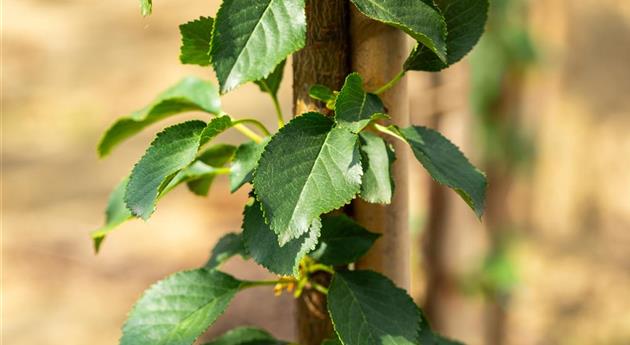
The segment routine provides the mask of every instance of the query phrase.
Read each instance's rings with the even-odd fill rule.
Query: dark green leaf
[[[210,63],[210,45],[214,21],[213,18],[207,17],[200,17],[200,18],[181,25],[179,26],[181,37],[180,60],[182,64],[193,64],[203,66],[208,66]]]
[[[202,111],[214,114],[219,114],[220,110],[220,101],[218,91],[214,85],[209,82],[193,77],[187,77],[163,93],[150,104],[146,107],[131,114],[117,120],[107,131],[102,138],[98,146],[98,152],[101,157],[105,156],[110,153],[113,148],[121,142],[139,132],[147,126],[172,115],[188,111]]]
[[[200,136],[206,125],[203,121],[191,121],[172,126],[159,133],[143,157],[134,167],[131,174],[125,195],[125,203],[134,216],[147,220],[154,211],[159,192],[175,174],[186,167],[195,159],[199,146]]]
[[[267,77],[281,61],[285,60],[287,56],[303,47],[305,42],[306,22],[304,7],[304,0],[224,0],[217,14],[211,49],[212,62],[220,84],[221,92],[224,93],[246,82],[259,80]]]
[[[251,200],[250,204],[246,206],[244,213],[243,230],[243,235],[246,249],[252,259],[270,271],[280,275],[298,275],[299,261],[309,252],[315,248],[319,237],[321,224],[315,222],[310,230],[299,238],[288,241],[284,246],[280,247],[278,243],[278,237],[265,222],[263,217],[260,203],[255,200]]]
[[[446,24],[441,14],[432,6],[420,0],[351,0],[360,12],[370,18],[398,28],[404,31],[416,40],[421,42],[440,57],[444,61],[446,61]]]
[[[283,60],[282,62],[277,65],[273,72],[263,79],[254,82],[259,86],[261,91],[269,93],[272,97],[276,98],[280,87],[283,76],[284,69],[286,61],[287,60]]]
[[[377,95],[365,92],[363,88],[363,83],[361,77],[356,73],[351,73],[346,79],[344,84],[335,101],[335,119],[339,126],[346,128],[355,133],[359,132],[373,120],[373,115],[384,113],[384,108],[383,103]]]
[[[235,294],[241,286],[241,282],[226,274],[218,271],[203,268],[195,270],[176,273],[150,287],[137,302],[123,327],[123,334],[120,341],[120,345],[153,345],[158,344],[181,345],[191,345],[224,311]]]
[[[224,115],[211,120],[201,134],[200,141],[200,145],[203,145],[215,138],[215,137],[233,126],[233,123],[230,117],[226,115]]]
[[[140,0],[141,8],[141,12],[142,16],[147,16],[151,14],[152,12],[152,0]]]
[[[333,127],[333,121],[319,113],[307,113],[292,120],[275,135],[267,145],[261,157],[254,179],[254,185],[258,200],[262,203],[265,216],[271,228],[278,236],[281,245],[306,233],[313,224],[319,221],[319,216],[349,203],[360,190],[362,172],[358,142],[358,136],[343,128]]]
[[[409,143],[415,156],[429,173],[434,180],[455,190],[475,212],[480,218],[484,211],[485,196],[487,184],[485,175],[471,164],[468,160],[456,146],[438,132],[428,128],[417,126],[407,127],[399,130]]]
[[[418,344],[418,321],[420,317],[419,311],[413,301],[404,290],[397,287],[387,278],[375,272],[369,271],[342,271],[335,274],[330,286],[328,296],[328,309],[336,331],[344,345],[413,345]]]
[[[133,218],[132,214],[127,208],[124,202],[124,195],[128,182],[128,178],[126,178],[120,182],[111,194],[109,198],[108,205],[106,211],[106,216],[105,225],[91,234],[93,241],[95,252],[98,253],[100,249],[101,245],[107,234],[123,223]]]
[[[342,265],[352,263],[364,255],[369,250],[380,235],[375,233],[370,232],[345,215],[340,215],[336,216],[324,216],[322,219],[322,225],[320,242],[316,250],[309,254],[311,257],[320,262],[329,265]]]
[[[230,191],[233,193],[246,183],[251,182],[253,175],[253,173],[258,164],[258,162],[268,140],[261,143],[256,143],[252,141],[242,144],[236,151],[229,178],[230,180]]]
[[[262,329],[250,327],[239,327],[229,331],[205,345],[284,345],[289,343],[275,339],[272,335]]]
[[[332,90],[326,86],[318,84],[314,84],[316,85],[311,86],[309,90],[309,96],[312,98],[326,103],[334,99],[335,97],[333,90]]]
[[[205,268],[214,269],[233,256],[239,255],[243,257],[247,257],[247,253],[244,245],[242,233],[228,233],[220,239],[212,250],[211,256],[205,265]]]
[[[218,168],[222,167],[233,159],[236,149],[234,145],[218,144],[210,147],[198,155],[197,160],[213,168]],[[195,194],[199,196],[207,196],[210,188],[215,178],[218,174],[218,169],[211,169],[211,173],[197,176],[194,178],[187,180],[188,189]],[[185,172],[194,166],[196,162],[189,167],[181,171]]]
[[[321,345],[343,345],[341,341],[337,338],[333,338],[335,339],[327,339],[322,342]]]
[[[467,53],[471,51],[482,35],[487,18],[487,14],[489,5],[488,0],[436,0],[437,5],[445,17],[448,32],[446,41],[447,49],[447,60],[443,62],[433,51],[418,43],[404,65],[404,70],[439,71],[461,60]]]
[[[462,342],[448,338],[438,334],[435,334],[435,344],[438,345],[465,345]]]
[[[435,335],[431,328],[428,320],[421,309],[418,308],[418,312],[420,313],[419,324],[419,331],[418,335],[419,339],[419,344],[424,345],[436,345]]]
[[[394,189],[394,181],[391,172],[391,166],[396,158],[393,150],[385,140],[375,134],[368,132],[362,132],[360,135],[362,159],[364,174],[362,179],[361,194],[361,198],[368,202],[373,203],[390,204]]]

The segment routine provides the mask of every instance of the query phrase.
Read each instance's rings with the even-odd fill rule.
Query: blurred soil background
[[[95,147],[102,132],[117,117],[146,105],[157,93],[189,74],[215,79],[212,70],[179,65],[179,25],[202,15],[215,15],[219,1],[195,1],[155,0],[153,16],[142,19],[135,0],[7,0],[2,3],[2,340],[11,345],[49,344],[53,345],[116,344],[128,309],[147,286],[175,271],[202,265],[221,234],[240,229],[241,210],[248,191],[230,194],[225,179],[219,178],[207,199],[194,196],[182,188],[166,196],[149,222],[131,221],[109,235],[98,257],[93,253],[89,232],[100,226],[109,192],[129,171],[163,123],[153,126],[120,147],[106,161],[97,159]],[[531,2],[529,23],[541,56],[536,67],[528,72],[523,92],[522,123],[532,136],[535,154],[530,167],[504,195],[506,212],[519,222],[515,243],[510,253],[518,274],[507,311],[506,344],[630,345],[630,83],[630,3],[626,0],[538,0]],[[465,63],[443,73],[439,86],[425,73],[410,77],[413,122],[434,125],[436,112],[440,114],[439,126],[476,164],[481,161],[469,107],[470,65]],[[289,296],[274,297],[270,290],[256,289],[240,295],[208,333],[212,336],[239,324],[265,327],[278,337],[293,340],[293,302]],[[464,279],[479,267],[490,244],[483,224],[451,193],[447,264],[455,279]],[[458,286],[443,307],[450,319],[439,328],[471,345],[483,344],[483,296]],[[430,215],[428,177],[419,169],[413,171],[412,219],[417,267],[412,293],[421,303],[427,291],[421,244]],[[222,98],[225,111],[234,115],[258,117],[271,128],[275,127],[272,102],[253,85],[246,85]],[[265,277],[264,271],[254,264],[233,258],[225,270],[241,278]],[[291,112],[291,73],[287,67],[280,97],[286,115]],[[220,137],[231,144],[241,140],[237,132],[229,132]],[[199,116],[194,113],[171,121]]]

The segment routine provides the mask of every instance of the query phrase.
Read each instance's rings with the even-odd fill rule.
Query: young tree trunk
[[[356,220],[368,229],[384,234],[366,256],[357,263],[358,268],[369,268],[385,274],[399,286],[406,289],[410,289],[410,253],[408,205],[408,149],[405,144],[395,140],[393,143],[397,158],[393,167],[393,175],[395,182],[395,191],[391,205],[386,206],[366,203],[358,199],[353,203],[353,212]],[[352,69],[363,77],[366,89],[370,91],[375,90],[389,81],[399,72],[409,52],[405,34],[400,30],[369,19],[355,9],[351,8],[350,30],[352,55]],[[409,123],[409,107],[407,93],[407,81],[404,77],[395,87],[381,95],[388,114],[392,117],[391,123],[406,127]]]
[[[347,0],[307,0],[306,5],[307,27],[307,41],[304,49],[293,55],[293,72],[294,114],[298,115],[307,111],[317,111],[328,113],[324,105],[310,98],[308,94],[309,88],[314,84],[323,84],[334,90],[340,89],[343,84],[345,77],[350,71],[350,53],[348,37],[348,11],[349,5]],[[325,296],[317,291],[307,288],[297,302],[297,315],[298,343],[304,345],[318,345],[325,339],[330,338],[333,334],[333,327],[328,315]],[[327,274],[322,274],[314,278],[324,285],[328,285],[331,277]]]

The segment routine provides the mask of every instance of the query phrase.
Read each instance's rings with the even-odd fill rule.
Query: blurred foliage
[[[519,123],[515,116],[518,109],[518,104],[503,104],[510,101],[508,93],[519,83],[525,70],[537,61],[536,51],[526,25],[527,0],[497,0],[492,2],[486,30],[478,45],[471,55],[471,80],[472,84],[471,101],[478,125],[479,136],[483,145],[483,156],[486,164],[501,162],[513,167],[525,164],[530,160],[533,154],[532,144],[525,134],[519,130]]]

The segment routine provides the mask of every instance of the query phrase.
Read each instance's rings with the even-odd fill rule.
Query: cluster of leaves
[[[232,192],[251,184],[250,198],[243,211],[242,232],[228,234],[217,243],[205,267],[176,273],[149,288],[133,308],[123,328],[122,344],[191,344],[220,316],[236,293],[252,286],[274,285],[277,292],[288,290],[299,296],[304,289],[314,289],[328,295],[328,308],[337,336],[326,344],[456,344],[432,332],[420,310],[405,292],[380,273],[348,269],[367,252],[379,237],[342,214],[330,214],[358,197],[370,203],[389,204],[395,189],[390,170],[396,156],[389,142],[376,132],[407,143],[417,158],[434,180],[455,190],[479,217],[483,214],[486,179],[447,138],[429,128],[417,126],[402,128],[378,123],[389,118],[378,95],[394,85],[408,70],[438,71],[460,60],[475,44],[484,29],[488,0],[439,0],[435,1],[351,0],[355,7],[368,17],[402,29],[418,42],[398,76],[374,93],[365,90],[359,74],[349,74],[341,90],[335,91],[321,85],[314,85],[310,95],[328,105],[334,116],[314,112],[302,114],[285,125],[277,98],[286,58],[304,46],[306,29],[304,0],[224,0],[215,18],[203,17],[180,26],[182,37],[181,62],[214,67],[220,86],[190,76],[164,92],[146,107],[120,119],[105,133],[97,149],[102,157],[110,153],[117,145],[151,124],[182,112],[197,111],[210,115],[205,120],[187,121],[162,130],[129,174],[112,193],[106,213],[106,224],[92,234],[97,251],[110,231],[132,218],[149,219],[161,198],[183,183],[196,195],[207,195],[216,176],[228,175]],[[235,119],[221,109],[220,95],[246,82],[254,82],[272,98],[278,113],[279,130],[273,134],[255,119]],[[234,255],[250,258],[280,277],[272,281],[243,281],[217,270],[221,264]],[[287,344],[258,329],[238,328],[224,335],[210,344]],[[232,128],[250,138],[239,146],[215,143],[215,137]],[[309,278],[318,271],[332,275],[330,286],[322,286]],[[141,0],[144,15],[150,13],[151,1]]]

